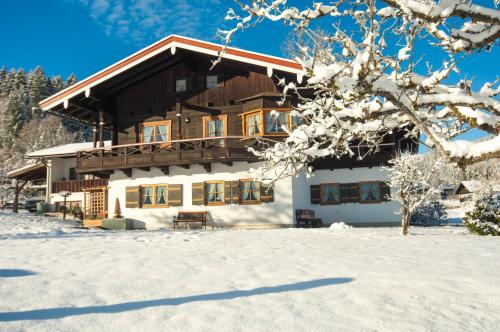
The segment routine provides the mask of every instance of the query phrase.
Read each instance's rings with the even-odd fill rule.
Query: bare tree
[[[400,210],[398,211],[402,218],[402,234],[407,235],[411,217],[414,211],[423,203],[424,203],[435,194],[439,192],[440,183],[436,176],[436,172],[440,171],[443,165],[441,161],[437,160],[433,163],[429,163],[429,155],[417,155],[406,153],[402,153],[390,161],[393,167],[385,167],[390,173],[391,199],[400,202]]]

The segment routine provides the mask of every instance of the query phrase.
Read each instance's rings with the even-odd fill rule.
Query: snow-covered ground
[[[129,331],[241,330],[252,331],[495,331],[500,331],[500,238],[468,235],[464,227],[412,228],[409,238],[400,237],[398,228],[359,228],[251,230],[124,232],[86,231],[45,218],[0,213],[0,331]]]

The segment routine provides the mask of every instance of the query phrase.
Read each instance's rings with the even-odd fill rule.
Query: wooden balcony
[[[90,180],[76,180],[60,181],[56,181],[52,183],[52,193],[58,193],[62,191],[77,192],[82,192],[84,189],[100,187],[104,187],[108,185],[108,179],[92,179]]]
[[[248,147],[257,145],[258,141],[254,138],[239,136],[228,136],[224,137],[203,138],[176,140],[158,143],[145,143],[121,145],[77,151],[77,172],[82,173],[95,173],[114,170],[124,170],[136,168],[158,167],[168,174],[168,166],[187,166],[191,164],[202,164],[208,169],[213,162],[258,161],[257,157],[248,151]]]

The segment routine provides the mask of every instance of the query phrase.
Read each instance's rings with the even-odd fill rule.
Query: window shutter
[[[344,203],[350,203],[359,202],[359,184],[357,183],[343,183],[345,184],[340,184],[340,188],[341,202]]]
[[[319,204],[321,203],[320,198],[320,185],[311,185],[310,188],[311,204]]]
[[[389,201],[391,200],[390,195],[390,186],[385,182],[381,182],[380,184],[381,200],[384,201]]]
[[[231,181],[231,203],[234,204],[239,204],[240,196],[240,182],[238,181]]]
[[[199,183],[193,183],[192,186],[192,205],[205,205],[205,201],[204,197],[205,191],[203,182]]]
[[[169,184],[168,187],[168,198],[167,196],[168,202],[168,206],[182,206],[182,184]]]
[[[135,186],[131,187],[126,187],[126,208],[139,208],[141,204],[140,186]]]
[[[267,186],[261,183],[259,183],[260,193],[260,202],[262,203],[266,203],[273,202],[274,200],[274,188],[272,187]]]
[[[231,181],[224,181],[224,203],[227,205],[231,204],[232,195],[231,192],[232,184],[231,186]]]

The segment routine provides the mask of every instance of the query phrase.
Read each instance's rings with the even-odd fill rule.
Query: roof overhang
[[[10,178],[22,180],[36,180],[46,178],[46,166],[41,163],[34,163],[36,164],[27,165],[17,169],[11,171],[6,174],[7,177]]]
[[[301,65],[296,62],[289,59],[281,58],[234,48],[225,47],[221,45],[175,35],[171,35],[163,39],[102,70],[75,84],[41,101],[39,105],[42,110],[49,110],[58,105],[66,103],[67,105],[69,99],[83,93],[86,97],[90,96],[92,88],[109,79],[120,74],[137,65],[165,51],[170,50],[171,54],[174,55],[177,49],[184,49],[213,56],[218,57],[223,50],[222,58],[242,62],[267,68],[267,73],[270,77],[274,70],[295,74],[297,75],[297,80],[301,83],[303,72]]]

